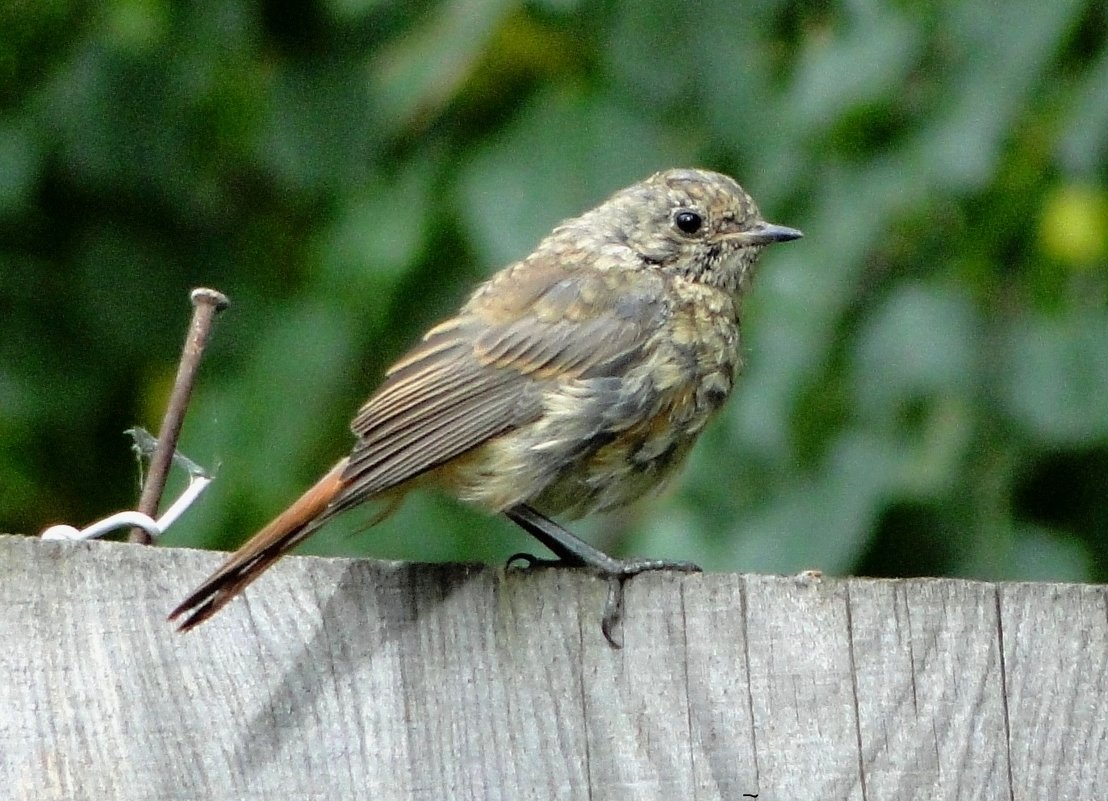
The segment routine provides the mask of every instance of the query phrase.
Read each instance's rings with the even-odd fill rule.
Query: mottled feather
[[[657,287],[648,279],[646,288],[623,274],[599,275],[586,271],[569,272],[561,265],[556,271],[523,263],[502,278],[520,284],[533,301],[529,307],[488,309],[482,297],[476,294],[460,315],[434,328],[421,343],[395,365],[380,388],[360,410],[351,427],[358,438],[343,476],[345,486],[328,511],[328,516],[417,477],[494,438],[538,418],[544,410],[544,389],[555,380],[612,375],[637,355],[664,315]],[[512,296],[511,287],[501,287],[501,292]],[[487,316],[499,321],[490,325]]]

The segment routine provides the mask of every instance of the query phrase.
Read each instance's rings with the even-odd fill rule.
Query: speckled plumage
[[[432,484],[495,513],[526,505],[548,514],[581,515],[625,505],[656,488],[680,465],[700,432],[729,395],[739,369],[741,297],[749,285],[759,253],[766,244],[797,238],[799,232],[765,223],[752,199],[730,177],[702,170],[682,169],[662,172],[617,193],[591,211],[558,225],[528,257],[498,272],[475,291],[456,316],[435,327],[389,371],[384,382],[351,423],[357,440],[352,452],[300,500],[252,539],[173,613],[196,609],[185,628],[209,616],[275,559],[337,513],[373,498],[398,499],[415,485]]]

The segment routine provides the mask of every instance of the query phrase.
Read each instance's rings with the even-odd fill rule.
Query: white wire
[[[197,473],[191,473],[189,483],[181,495],[165,512],[157,521],[142,513],[135,511],[125,511],[116,513],[93,523],[83,529],[79,530],[72,526],[61,524],[49,527],[42,532],[41,538],[47,540],[87,540],[94,539],[121,528],[140,527],[153,538],[157,538],[169,528],[199,497],[211,482],[211,477]]]

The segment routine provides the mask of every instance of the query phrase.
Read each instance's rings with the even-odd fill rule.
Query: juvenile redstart
[[[434,327],[392,369],[352,421],[355,446],[311,488],[240,548],[170,615],[185,631],[208,619],[274,562],[337,514],[368,500],[383,500],[390,511],[415,486],[433,486],[490,512],[504,514],[547,546],[563,564],[587,567],[608,579],[610,590],[601,628],[614,645],[612,627],[621,614],[623,581],[646,570],[698,570],[691,563],[616,559],[585,543],[551,519],[552,514],[573,518],[626,505],[657,489],[681,465],[699,434],[730,394],[740,367],[741,300],[750,286],[758,256],[766,245],[800,238],[800,231],[765,222],[751,197],[731,177],[695,168],[663,171],[616,193],[597,207],[556,227],[530,255],[498,272],[476,290],[455,316]]]

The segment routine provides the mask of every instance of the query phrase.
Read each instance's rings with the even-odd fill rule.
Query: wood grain
[[[236,602],[198,630],[180,636],[163,620],[168,609],[219,561],[219,554],[106,543],[78,544],[0,537],[0,797],[18,799],[373,799],[377,801],[624,799],[735,801],[756,793],[761,801],[861,799],[1102,799],[1108,786],[1108,598],[1104,587],[927,580],[849,580],[727,575],[643,575],[629,584],[621,652],[608,647],[598,628],[605,583],[573,570],[520,571],[295,557],[283,560]]]

